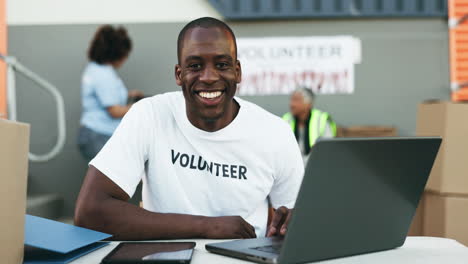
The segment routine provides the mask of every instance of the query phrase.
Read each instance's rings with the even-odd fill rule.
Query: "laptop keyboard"
[[[280,254],[281,246],[281,244],[274,244],[276,245],[271,245],[263,246],[259,247],[251,248],[252,249],[264,252],[279,254]]]

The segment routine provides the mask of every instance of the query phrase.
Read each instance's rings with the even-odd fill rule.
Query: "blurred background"
[[[29,162],[27,212],[33,214],[68,222],[72,221],[75,202],[87,169],[86,162],[79,153],[76,142],[81,111],[80,85],[82,72],[88,61],[86,55],[90,40],[97,28],[103,24],[124,25],[133,42],[133,49],[126,64],[118,72],[128,89],[140,89],[146,96],[180,90],[174,79],[174,67],[177,62],[176,41],[178,33],[187,22],[199,17],[210,16],[227,21],[238,38],[351,36],[360,41],[360,62],[354,65],[353,80],[354,90],[350,93],[318,94],[315,105],[331,114],[343,135],[351,131],[351,135],[372,135],[373,131],[384,131],[384,135],[412,136],[417,135],[418,105],[429,98],[447,102],[451,97],[448,2],[443,0],[265,0],[180,0],[162,1],[140,0],[79,0],[3,0],[4,16],[3,36],[6,46],[1,52],[13,57],[57,87],[64,100],[66,119],[66,142],[59,155],[48,162]],[[53,147],[57,138],[56,111],[53,99],[28,79],[17,73],[16,84],[17,120],[31,124],[30,151],[43,154]],[[289,111],[289,94],[284,94],[240,96],[279,116]],[[453,192],[434,187],[432,191],[440,195]],[[422,221],[416,231],[416,235],[424,233]],[[136,203],[141,199],[138,192],[131,200]],[[455,191],[462,197],[468,191]],[[2,86],[6,79],[2,76]],[[456,173],[466,175],[465,171]]]

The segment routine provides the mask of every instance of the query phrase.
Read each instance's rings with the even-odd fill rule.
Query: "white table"
[[[388,264],[392,263],[405,264],[463,264],[468,264],[468,248],[454,240],[442,238],[426,237],[407,237],[405,244],[401,247],[396,249],[336,259],[318,262],[313,263],[328,264],[377,264]],[[229,264],[252,263],[245,261],[214,254],[210,253],[205,250],[205,244],[215,242],[221,242],[224,240],[176,240],[179,241],[194,241],[197,243],[191,264],[219,264],[217,263]],[[70,263],[75,264],[98,264],[111,250],[117,246],[119,242],[112,242],[108,245]]]

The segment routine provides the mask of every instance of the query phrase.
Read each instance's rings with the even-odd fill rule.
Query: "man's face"
[[[212,28],[206,28],[196,27],[186,32],[183,41],[183,45],[180,52],[179,64],[176,65],[175,70],[176,83],[182,88],[186,103],[188,119],[193,123],[204,122],[213,122],[224,118],[227,120],[232,117],[227,116],[226,111],[235,104],[233,98],[235,94],[237,83],[241,82],[241,70],[239,61],[237,61],[234,42],[233,38],[225,30],[214,27]]]
[[[291,96],[290,101],[290,110],[292,115],[295,116],[301,115],[309,112],[312,106],[310,103],[305,102],[304,98],[302,94],[298,92],[294,92]]]

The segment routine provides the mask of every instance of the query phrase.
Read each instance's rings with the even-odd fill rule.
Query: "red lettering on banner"
[[[339,71],[332,71],[328,72],[309,70],[289,73],[268,71],[260,72],[253,74],[244,75],[243,80],[239,85],[238,93],[242,95],[290,94],[295,89],[300,86],[310,87],[314,92],[321,93],[347,93],[351,92],[348,86],[349,80],[349,73],[347,69]]]

